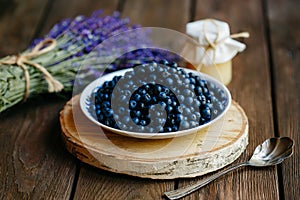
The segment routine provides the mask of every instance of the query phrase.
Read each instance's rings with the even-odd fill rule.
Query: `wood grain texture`
[[[24,50],[32,39],[47,2],[46,0],[31,0],[27,1],[16,0],[12,1],[0,1],[4,3],[1,7],[0,18],[0,57],[12,54],[16,54]]]
[[[72,158],[63,147],[60,138],[60,129],[58,125],[58,111],[62,105],[63,101],[54,99],[55,97],[48,96],[44,98],[39,98],[17,106],[1,115],[0,124],[1,128],[0,137],[0,146],[1,150],[0,163],[0,199],[41,199],[46,197],[55,199],[60,198],[68,198],[70,194],[75,172],[75,164]]]
[[[275,106],[277,119],[276,119],[278,135],[283,136],[289,136],[295,140],[294,156],[289,159],[281,165],[282,169],[282,183],[281,187],[283,188],[281,196],[285,199],[298,199],[300,195],[300,164],[299,160],[300,148],[298,144],[300,143],[300,113],[299,115],[300,107],[300,57],[300,41],[299,37],[300,33],[300,17],[299,13],[300,5],[300,1],[289,1],[278,0],[274,1],[267,1],[268,18],[270,26],[270,34],[272,54],[272,70],[274,75],[273,79],[274,89]]]
[[[89,166],[84,166],[80,172],[85,176],[80,176],[78,182],[74,199],[78,200],[85,199],[94,199],[109,200],[113,199],[117,200],[132,199],[138,199],[152,200],[166,199],[162,196],[165,191],[174,189],[173,181],[159,180],[143,179],[129,176],[125,175],[116,174],[93,168]]]
[[[231,26],[231,32],[234,33],[242,31],[248,31],[251,37],[243,41],[247,44],[246,50],[242,53],[238,54],[233,60],[233,69],[232,82],[228,85],[233,97],[244,109],[249,119],[249,144],[244,154],[239,158],[237,162],[245,161],[250,157],[255,147],[266,139],[274,136],[270,76],[268,58],[267,46],[265,34],[262,5],[260,1],[243,1],[233,0],[229,2],[214,0],[215,1],[205,0],[198,0],[196,10],[195,19],[214,18],[228,22]],[[279,199],[278,189],[276,167],[271,168],[263,169],[244,168],[229,174],[217,180],[208,186],[185,198],[186,199],[260,199]],[[191,182],[189,180],[179,181],[179,188]]]
[[[68,102],[60,114],[60,120],[64,142],[68,151],[73,154],[82,161],[98,168],[118,173],[146,178],[157,179],[170,179],[186,177],[196,177],[224,167],[238,158],[245,149],[248,142],[248,123],[247,118],[241,107],[237,103],[233,101],[228,111],[222,119],[215,123],[205,130],[198,131],[193,134],[169,139],[160,139],[156,140],[131,138],[122,136],[102,129],[90,121],[83,113],[80,108],[79,103],[80,96],[78,94]]]
[[[124,11],[121,13],[125,17],[129,17],[132,23],[140,24],[144,27],[158,27],[167,28],[183,32],[185,31],[185,25],[189,20],[190,13],[188,12],[190,4],[190,1],[175,0],[169,1],[171,0],[150,0],[152,1],[146,0],[126,0],[126,3],[124,7]]]

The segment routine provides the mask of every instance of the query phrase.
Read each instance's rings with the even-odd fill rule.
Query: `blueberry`
[[[141,89],[140,92],[140,94],[145,95],[147,93],[146,89]]]
[[[158,123],[161,124],[165,123],[166,120],[163,118],[157,118]]]
[[[203,118],[208,119],[211,117],[211,113],[210,109],[203,109],[201,112],[201,116],[202,114]]]
[[[209,90],[205,87],[202,89],[204,94],[208,95],[209,94]]]
[[[150,74],[149,77],[150,80],[155,81],[156,81],[157,77],[156,74]]]
[[[103,101],[102,105],[104,109],[105,108],[109,108],[111,105],[109,101]]]
[[[196,86],[194,90],[196,94],[196,95],[200,95],[202,92],[202,88],[200,86]]]
[[[116,114],[114,114],[113,117],[115,121],[116,121],[120,119],[120,116]]]
[[[200,86],[205,87],[206,87],[207,82],[205,81],[207,80],[200,80]]]
[[[146,126],[147,123],[146,120],[141,120],[140,123],[141,124],[139,125]]]
[[[167,94],[171,93],[170,92],[169,88],[165,87],[163,87],[162,90],[164,92]]]
[[[170,75],[168,72],[163,72],[162,75],[165,79],[166,78]],[[171,80],[172,80],[172,79],[171,78]]]
[[[197,99],[194,99],[194,102],[195,106],[200,107],[201,106],[201,102]]]
[[[104,89],[105,88],[110,88],[108,89],[113,88],[114,85],[112,81],[105,81],[103,84]]]
[[[187,116],[189,116],[191,113],[191,109],[186,107],[185,109],[184,107],[183,113]]]
[[[189,82],[191,81],[190,80],[189,78],[185,78],[183,82],[183,83],[187,85],[192,83]]]
[[[148,69],[150,72],[154,72],[155,71],[155,67],[152,65],[151,64],[148,68]]]
[[[137,116],[135,117],[140,117],[141,115],[141,111],[139,110],[134,110],[133,113],[133,115]]]
[[[174,125],[172,127],[172,131],[174,132],[178,131],[178,126]]]
[[[177,107],[177,102],[176,101],[172,101],[172,103],[170,105],[174,107]]]
[[[188,129],[190,125],[187,121],[183,121],[181,124],[181,125],[184,129]]]
[[[100,104],[96,104],[95,106],[96,110],[100,110],[101,109],[101,105]]]
[[[177,71],[174,69],[172,69],[176,71],[174,72],[172,73],[175,73],[175,74],[172,75],[172,79],[176,81],[180,80],[180,78],[178,74],[176,74],[175,72]]]
[[[206,123],[207,121],[205,118],[201,117],[199,121],[200,126],[201,125]]]
[[[137,102],[141,100],[141,95],[137,93],[134,95],[134,100],[138,101]]]
[[[178,106],[176,110],[180,113],[182,113],[184,108],[182,107],[184,106]]]
[[[107,117],[111,117],[113,114],[113,113],[112,109],[108,108],[104,108],[103,110],[103,114]]]
[[[170,63],[166,60],[164,59],[159,62],[164,65],[168,65]]]
[[[190,79],[189,77],[190,84],[196,84],[196,80],[192,77]]]
[[[132,117],[132,121],[136,124],[140,123],[139,122],[139,121],[138,117],[134,117],[133,119]]]
[[[218,114],[218,110],[216,108],[214,111],[213,109],[213,114],[216,116]]]
[[[101,99],[104,100],[109,100],[110,97],[109,94],[105,93],[101,93],[100,96]]]
[[[164,132],[172,132],[172,128],[170,127],[164,127]]]
[[[192,120],[196,120],[197,118],[198,117],[194,114],[192,114],[191,117]]]
[[[125,96],[129,96],[131,94],[130,90],[127,89],[123,91],[123,92]]]
[[[178,95],[178,97],[177,97],[180,102],[183,102],[185,98],[184,97],[183,95]]]
[[[144,74],[146,70],[145,69],[145,68],[141,66],[139,67],[134,68],[134,72],[138,74]]]
[[[144,89],[148,92],[150,89],[150,85],[148,84],[144,86]]]
[[[157,97],[156,96],[152,96],[152,102],[157,103]]]
[[[160,99],[165,99],[167,96],[165,92],[160,92],[158,96]]]
[[[217,103],[217,107],[220,111],[224,110],[224,105],[222,103],[218,102]]]
[[[165,102],[161,101],[160,100],[159,105],[160,105],[164,108],[165,108],[167,104]]]
[[[201,116],[200,112],[195,112],[196,117],[198,118],[202,117]]]
[[[130,118],[131,120],[130,116],[124,116],[123,118],[123,122],[127,124],[128,122],[129,124]]]
[[[192,91],[188,89],[184,89],[183,94],[186,96],[190,96],[192,92]]]
[[[211,102],[213,102],[213,103],[218,101],[218,99],[214,96],[212,94],[211,98]]]
[[[122,95],[119,97],[120,101],[120,102],[124,102],[127,103],[125,102],[127,99],[126,95]]]
[[[137,104],[138,103],[134,100],[131,100],[129,106],[130,104],[129,108],[132,109],[136,108]]]
[[[139,106],[140,109],[144,109],[146,107],[144,103],[140,103]]]
[[[154,131],[154,129],[150,127],[149,128],[149,133],[153,133]]]
[[[162,87],[160,85],[156,85],[155,87],[156,91],[161,92],[162,91]]]
[[[191,121],[190,124],[190,128],[193,128],[198,126],[200,124],[196,121]]]
[[[206,102],[206,97],[204,95],[200,95],[199,97],[198,95],[198,98],[201,104],[204,105],[208,102]]]
[[[176,62],[171,62],[170,66],[175,68],[179,67],[178,66]]]
[[[180,86],[182,86],[183,83],[182,80],[178,79],[177,81],[177,85]]]
[[[157,71],[158,69],[158,73],[160,73],[164,72],[165,69],[163,67],[159,66],[158,65]]]
[[[165,104],[171,105],[173,102],[171,98],[169,97],[167,97],[165,102],[167,103]]]
[[[144,100],[145,102],[149,102],[151,99],[151,97],[147,92],[144,96]]]
[[[125,112],[125,108],[123,107],[119,107],[118,111],[120,114],[124,114]]]
[[[173,107],[169,105],[166,107],[166,110],[169,114],[173,109]]]
[[[102,113],[97,113],[98,119],[98,120],[102,121],[104,119],[104,115],[100,114]],[[99,112],[99,111],[100,110],[96,111]]]
[[[177,114],[176,117],[176,121],[179,122],[182,120],[183,120],[183,118],[182,114]]]
[[[167,84],[172,85],[173,83],[173,79],[169,78],[167,78],[166,81]]]
[[[103,121],[104,125],[109,126],[110,126],[110,121],[107,119]]]
[[[188,97],[187,96],[186,101],[188,105],[192,105],[194,101],[192,97]]]

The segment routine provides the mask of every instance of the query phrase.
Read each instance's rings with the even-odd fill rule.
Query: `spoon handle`
[[[233,166],[229,167],[225,170],[215,174],[211,176],[201,180],[195,184],[189,185],[185,187],[170,191],[163,193],[171,200],[175,200],[183,197],[193,192],[206,185],[212,181],[225,174],[229,172],[242,166],[244,166],[248,165],[248,162],[244,162]]]

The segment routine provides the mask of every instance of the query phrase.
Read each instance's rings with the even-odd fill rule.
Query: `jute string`
[[[64,86],[58,81],[48,72],[46,68],[37,63],[30,61],[33,58],[46,53],[54,49],[56,45],[56,40],[52,39],[45,39],[37,44],[30,52],[11,56],[4,60],[0,60],[0,64],[9,65],[16,65],[20,67],[24,72],[25,82],[25,89],[24,100],[28,99],[30,87],[30,75],[26,65],[28,65],[34,67],[43,73],[48,84],[48,91],[51,92],[58,92],[62,90]]]
[[[207,56],[208,52],[212,50],[214,51],[212,61],[213,61],[213,65],[215,65],[216,53],[217,52],[213,50],[215,50],[217,46],[223,43],[229,38],[235,39],[236,38],[247,38],[249,37],[249,33],[248,32],[244,32],[228,35],[230,36],[220,39],[220,35],[221,31],[219,26],[218,25],[215,21],[211,19],[206,19],[208,20],[205,20],[203,25],[202,32],[204,35],[205,40],[208,44],[209,45],[204,45],[199,43],[198,41],[196,44],[196,46],[203,48],[204,48],[204,53],[202,57],[200,59],[199,64],[196,68],[199,72],[201,68],[202,67],[204,58]],[[217,35],[215,39],[214,40],[210,40],[208,36],[207,28],[206,27],[208,22],[210,22],[216,26],[217,30]],[[198,52],[196,51],[194,51],[194,58],[198,57],[197,56],[196,53]]]

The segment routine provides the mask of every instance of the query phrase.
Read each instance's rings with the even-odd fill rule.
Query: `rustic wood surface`
[[[0,56],[21,52],[28,45],[33,38],[46,33],[53,24],[66,17],[73,17],[78,14],[90,14],[93,10],[102,9],[108,14],[116,10],[121,11],[123,17],[130,17],[132,22],[139,23],[144,26],[156,26],[165,27],[184,32],[185,23],[189,21],[204,18],[215,18],[230,22],[232,32],[249,31],[252,36],[244,41],[247,45],[247,49],[233,60],[233,79],[229,86],[233,97],[244,109],[249,119],[249,144],[245,152],[236,162],[247,160],[257,144],[269,137],[278,136],[291,136],[296,143],[294,156],[277,167],[261,168],[244,168],[231,173],[219,179],[184,199],[287,199],[298,199],[300,195],[300,167],[299,144],[300,140],[299,129],[299,114],[300,108],[299,97],[300,89],[299,68],[300,2],[295,0],[262,0],[244,1],[232,0],[226,1],[212,0],[160,1],[156,0],[142,1],[138,0],[114,1],[105,0],[101,1],[91,0],[82,1],[78,0],[69,1],[65,0],[1,0],[0,5]],[[15,107],[0,115],[0,199],[164,199],[162,195],[164,191],[170,190],[193,182],[198,179],[181,179],[170,181],[161,181],[136,178],[125,175],[119,175],[94,168],[79,162],[65,150],[60,138],[59,117],[59,112],[67,101],[54,95],[47,95],[37,98],[33,98],[22,104]]]
[[[274,123],[275,133],[280,136],[287,136],[292,137],[295,141],[295,145],[300,144],[300,100],[299,96],[300,92],[300,71],[299,67],[300,61],[300,27],[300,18],[299,16],[300,2],[294,3],[290,1],[286,2],[283,0],[277,0],[275,1],[269,1],[265,8],[268,10],[269,28],[269,33],[271,36],[269,39],[270,60],[272,68],[271,69],[273,88],[275,88],[272,93],[274,114]],[[280,166],[278,170],[280,189],[281,196],[287,199],[293,199],[300,196],[300,161],[299,157],[300,151],[299,147],[294,150],[294,156],[289,160]],[[294,188],[291,190],[288,188]]]

